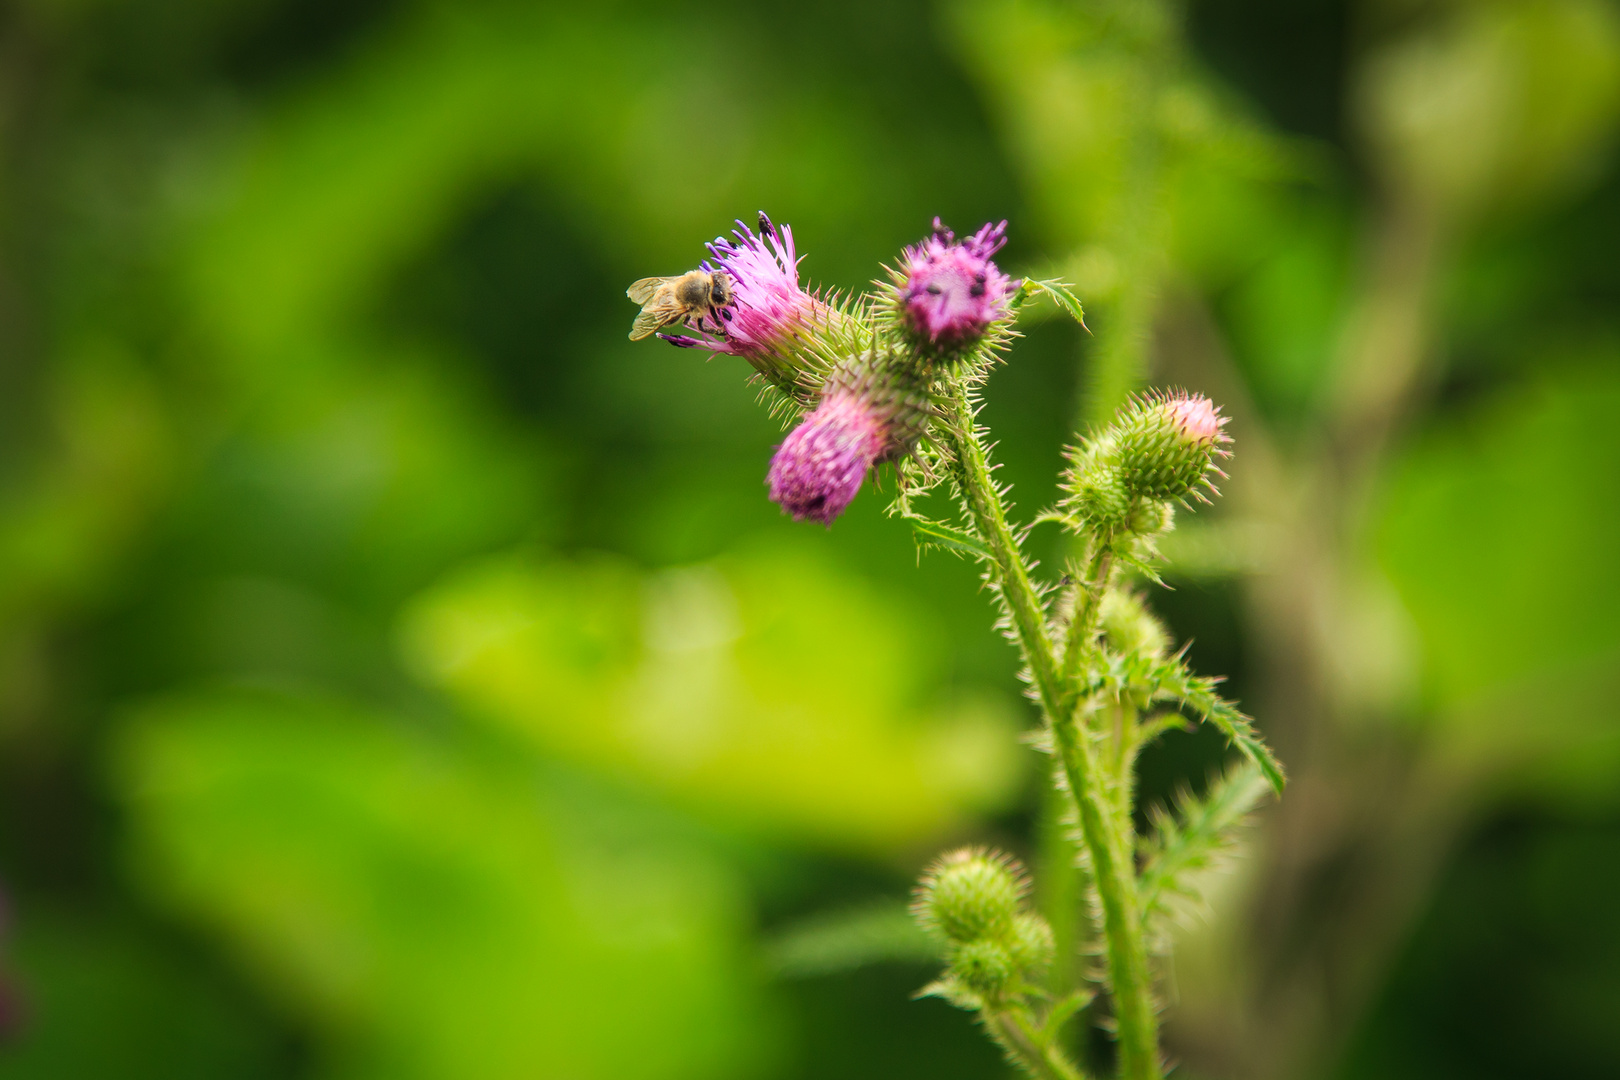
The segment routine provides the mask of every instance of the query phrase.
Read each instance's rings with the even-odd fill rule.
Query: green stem
[[[980,540],[987,546],[994,560],[993,576],[1009,611],[1014,629],[1042,706],[1049,718],[1064,715],[1068,694],[1060,674],[1042,602],[1032,584],[1019,547],[1007,521],[1000,494],[993,481],[987,452],[975,433],[974,416],[963,386],[957,381],[951,387],[950,431],[955,459],[952,465],[959,490]]]
[[[1082,839],[1087,850],[1103,910],[1103,926],[1120,1051],[1120,1071],[1125,1080],[1159,1080],[1161,1074],[1157,1043],[1157,1024],[1131,850],[1112,811],[1099,764],[1094,759],[1071,678],[1063,678],[1048,631],[1044,606],[1033,586],[991,475],[987,452],[977,436],[965,388],[959,382],[951,387],[949,426],[954,452],[953,471],[966,509],[980,538],[994,558],[993,578],[1002,595],[1055,744],[1071,794],[1076,799]],[[1092,571],[1106,576],[1109,566],[1105,548],[1092,558]],[[1087,623],[1092,619],[1096,600],[1085,603]],[[1091,636],[1087,632],[1079,648],[1084,650]]]
[[[1054,937],[1054,957],[1048,979],[1052,1000],[1061,1000],[1079,988],[1083,979],[1080,963],[1083,943],[1089,944],[1092,934],[1088,912],[1082,902],[1085,886],[1078,860],[1075,839],[1067,818],[1072,803],[1054,775],[1047,772],[1043,787],[1040,826],[1040,859],[1036,876],[1037,893],[1041,910],[1051,927]],[[1065,1049],[1083,1068],[1087,1063],[1084,1043],[1080,1040],[1068,1040]]]
[[[1081,672],[1081,664],[1093,640],[1102,598],[1112,574],[1114,556],[1112,544],[1098,542],[1086,569],[1084,577],[1077,585],[1074,607],[1066,635],[1062,671],[1065,678],[1072,682]]]
[[[985,1022],[995,1039],[1034,1080],[1085,1080],[1083,1074],[1063,1057],[1057,1049],[1048,1043],[1037,1039],[1012,1011],[985,1013]]]
[[[1130,845],[1123,834],[1077,713],[1053,725],[1054,740],[1072,790],[1076,793],[1082,836],[1086,844],[1103,913],[1103,926],[1120,1052],[1120,1075],[1128,1080],[1159,1080],[1161,1074],[1157,1043],[1157,1022]]]

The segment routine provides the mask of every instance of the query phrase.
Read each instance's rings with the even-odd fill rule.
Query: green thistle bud
[[[1001,943],[991,940],[975,940],[960,944],[952,952],[950,971],[955,978],[982,996],[993,1000],[1005,994],[1017,974],[1017,965],[1011,951]]]
[[[1055,952],[1055,944],[1052,930],[1044,918],[1029,912],[1017,916],[1014,926],[1011,953],[1014,962],[1020,971],[1042,970],[1051,964]]]
[[[964,848],[944,855],[928,870],[917,888],[912,909],[921,926],[957,944],[986,940],[1006,941],[1014,934],[1014,925],[1028,885],[1020,866],[1007,855],[981,848]]]
[[[1117,458],[1125,487],[1134,495],[1161,501],[1184,498],[1208,483],[1208,472],[1215,471],[1214,458],[1226,455],[1221,445],[1230,441],[1222,430],[1227,421],[1206,397],[1177,392],[1169,394],[1144,396],[1136,399],[1116,422]]]
[[[1170,641],[1168,633],[1163,626],[1146,608],[1141,598],[1134,593],[1118,589],[1110,589],[1103,597],[1099,611],[1100,623],[1111,647],[1118,653],[1161,658],[1167,653]]]
[[[1088,442],[1082,449],[1070,452],[1071,464],[1065,483],[1068,493],[1065,503],[1075,516],[1099,533],[1110,534],[1127,531],[1138,502],[1126,487],[1123,474],[1117,463],[1117,450],[1111,433],[1106,433]]]

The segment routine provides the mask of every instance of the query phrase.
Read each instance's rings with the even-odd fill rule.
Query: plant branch
[[[1083,658],[1094,634],[1102,597],[1107,587],[1113,570],[1114,556],[1112,545],[1099,541],[1090,559],[1083,579],[1077,584],[1073,611],[1066,634],[1062,670],[1064,677],[1071,682],[1079,675]]]
[[[993,582],[1001,594],[1043,710],[1051,717],[1063,715],[1067,696],[1047,628],[1045,606],[1032,583],[1016,539],[1007,522],[1001,496],[992,479],[988,453],[976,432],[974,414],[965,388],[958,380],[951,385],[949,424],[945,425],[953,445],[953,470],[962,501],[980,541],[988,551]]]
[[[986,1012],[985,1023],[995,1039],[1034,1080],[1086,1080],[1083,1073],[1063,1057],[1060,1051],[1048,1040],[1036,1037],[1013,1011]]]
[[[988,455],[976,432],[973,411],[965,389],[959,380],[951,385],[947,433],[953,444],[953,470],[962,501],[975,530],[992,557],[991,576],[1002,597],[1053,738],[1078,817],[1102,907],[1110,983],[1119,1038],[1121,1075],[1128,1080],[1159,1080],[1161,1073],[1157,1042],[1157,1024],[1131,848],[1121,834],[1088,740],[1072,679],[1063,679],[1047,628],[1045,607],[1032,584],[991,475]],[[1099,557],[1093,557],[1093,571],[1106,574],[1109,566]]]

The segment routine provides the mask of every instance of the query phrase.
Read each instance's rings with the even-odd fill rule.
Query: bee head
[[[711,290],[711,304],[717,307],[724,306],[730,303],[732,297],[730,278],[722,272],[717,272],[712,275]]]

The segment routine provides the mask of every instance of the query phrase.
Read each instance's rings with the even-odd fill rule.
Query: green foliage
[[[785,978],[812,978],[857,969],[877,962],[890,961],[917,962],[942,959],[941,942],[926,932],[902,904],[889,902],[857,908],[818,914],[793,925],[769,942],[766,949],[767,965],[775,974]]]
[[[1379,555],[1402,593],[1427,664],[1424,691],[1438,706],[1433,724],[1443,733],[1447,754],[1470,769],[1517,771],[1522,777],[1513,783],[1557,800],[1610,800],[1609,765],[1620,751],[1605,703],[1612,694],[1620,639],[1608,605],[1620,601],[1620,582],[1610,544],[1620,500],[1613,464],[1620,456],[1613,417],[1620,395],[1606,347],[1599,356],[1486,400],[1415,448],[1387,488],[1378,538]],[[1464,586],[1488,578],[1489,590]]]
[[[1151,814],[1155,832],[1142,840],[1142,868],[1137,882],[1150,935],[1162,939],[1168,930],[1168,920],[1178,915],[1178,906],[1195,906],[1201,899],[1200,879],[1234,852],[1238,832],[1269,789],[1267,778],[1251,763],[1245,762],[1215,779],[1202,799],[1185,790],[1176,798],[1174,811],[1156,806]]]
[[[1082,303],[1069,286],[1058,280],[1041,280],[1029,279],[1024,282],[1019,300],[1038,293],[1051,299],[1059,309],[1069,315],[1075,322],[1084,327],[1085,323]]]
[[[1173,700],[1181,703],[1219,730],[1260,772],[1280,796],[1286,783],[1283,768],[1252,726],[1251,721],[1232,704],[1214,692],[1220,678],[1192,676],[1178,659],[1155,666],[1146,676],[1152,700]]]
[[[716,816],[870,851],[939,832],[969,810],[1003,803],[1019,774],[1007,715],[965,699],[931,720],[919,711],[914,683],[927,666],[925,632],[818,561],[788,547],[649,576],[615,559],[576,564],[504,558],[462,571],[421,598],[406,615],[401,638],[413,669],[466,704],[469,714],[548,756],[561,756],[650,786]]]
[[[253,1080],[281,1075],[289,1052],[275,1026],[259,1016],[229,979],[179,946],[173,936],[155,932],[127,914],[34,903],[25,905],[29,916],[16,930],[8,971],[21,986],[29,1038],[7,1049],[0,1072],[10,1080],[91,1076],[117,1080],[204,1080],[225,1075]]]
[[[760,1051],[759,1026],[742,945],[748,907],[735,876],[701,848],[673,840],[661,823],[557,782],[544,784],[395,720],[335,703],[283,695],[216,693],[156,702],[135,718],[115,749],[115,785],[128,804],[143,884],[154,898],[219,933],[270,992],[309,1019],[361,1076],[374,1068],[408,1076],[530,1076],[540,1073],[658,1078],[739,1074]],[[622,1039],[617,1009],[634,1016],[648,1043]]]
[[[1528,6],[1494,0],[1464,6],[1374,55],[1365,66],[1358,103],[1364,128],[1381,144],[1383,162],[1394,183],[1453,215],[1518,208],[1581,181],[1590,170],[1594,145],[1604,142],[1620,113],[1620,21],[1611,5],[1591,0],[1561,0]]]

